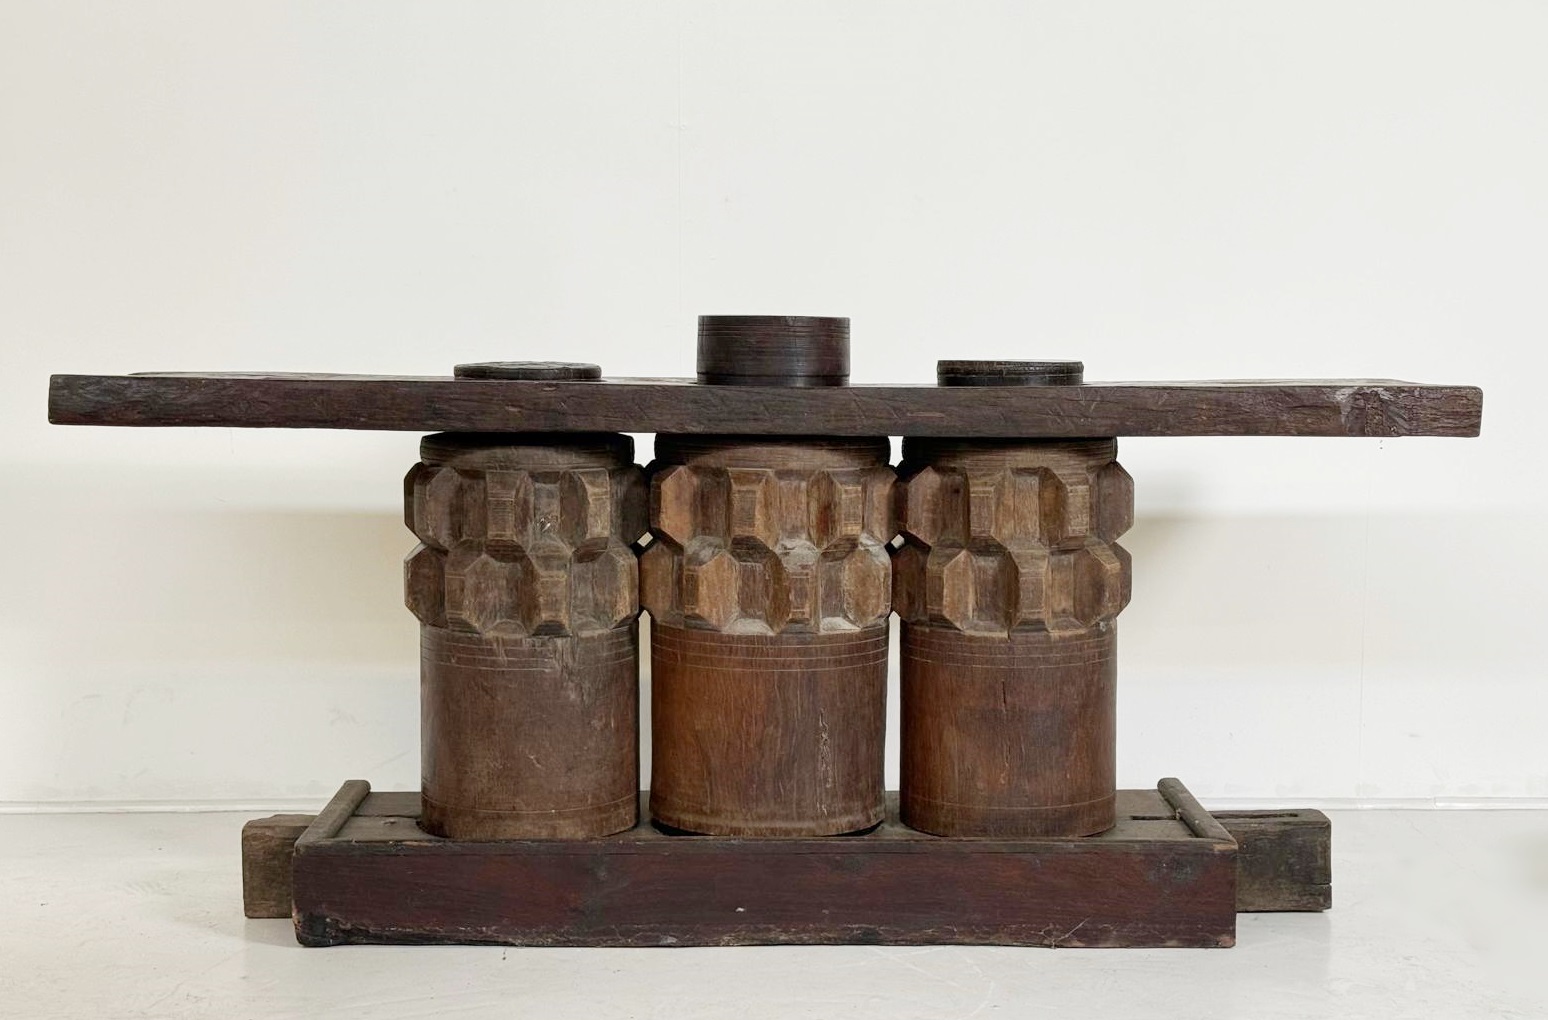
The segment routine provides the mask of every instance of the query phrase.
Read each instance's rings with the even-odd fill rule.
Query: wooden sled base
[[[418,793],[373,793],[365,781],[349,781],[296,839],[303,815],[250,821],[242,834],[247,916],[284,916],[287,899],[301,944],[495,944],[541,946],[660,946],[792,944],[970,944],[1063,947],[1224,947],[1234,945],[1237,911],[1326,909],[1330,904],[1328,819],[1316,811],[1207,813],[1176,779],[1164,779],[1155,790],[1119,791],[1117,825],[1102,835],[1083,838],[997,839],[942,838],[911,831],[897,821],[895,797],[889,796],[887,821],[865,835],[817,838],[755,839],[663,834],[646,821],[619,835],[589,840],[471,842],[440,839],[418,829]]]

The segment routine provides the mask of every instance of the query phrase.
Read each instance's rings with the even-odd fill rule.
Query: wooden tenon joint
[[[241,836],[242,874],[244,913],[248,918],[275,918],[291,916],[293,898],[292,869],[295,843],[316,818],[313,814],[277,814],[266,818],[251,820],[244,825]]]
[[[1237,912],[1313,912],[1329,910],[1332,905],[1331,866],[1331,823],[1325,814],[1315,810],[1301,810],[1216,812],[1212,815],[1237,841]]]

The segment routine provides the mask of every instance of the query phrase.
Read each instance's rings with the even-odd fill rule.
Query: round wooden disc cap
[[[940,360],[937,364],[937,383],[942,386],[1024,386],[1077,385],[1083,383],[1083,363],[1079,361]]]
[[[515,362],[492,362],[459,364],[454,367],[454,377],[462,379],[483,379],[545,381],[573,381],[596,380],[601,378],[601,369],[597,364],[544,361],[519,361]]]
[[[849,318],[841,317],[708,315],[698,319],[697,371],[699,382],[726,385],[812,386],[846,386],[850,368]]]

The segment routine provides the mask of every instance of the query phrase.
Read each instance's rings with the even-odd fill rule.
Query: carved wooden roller
[[[405,482],[406,520],[421,542],[404,563],[408,606],[421,621],[423,827],[436,835],[467,839],[589,837],[623,831],[636,822],[638,779],[638,572],[633,543],[645,530],[645,491],[628,436],[549,436],[454,434],[428,436]]]
[[[916,829],[949,836],[1080,836],[1109,829],[1115,820],[1115,620],[1130,598],[1130,557],[1115,540],[1132,524],[1133,482],[1117,462],[1115,441],[906,439],[897,500],[904,543],[894,554],[895,606],[901,621],[902,819]],[[943,385],[1039,385],[1048,377],[1067,384],[1080,382],[1080,366],[995,364],[979,378],[969,362],[943,364]]]

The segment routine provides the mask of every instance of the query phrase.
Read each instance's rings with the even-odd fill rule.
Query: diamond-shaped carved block
[[[805,540],[787,543],[781,547],[779,555],[784,574],[788,609],[787,625],[808,625],[822,618],[817,603],[817,581],[820,553],[814,544]]]
[[[534,509],[533,483],[530,473],[519,471],[491,470],[484,475],[484,491],[487,541],[492,544],[517,548],[531,544]]]
[[[884,620],[889,612],[891,604],[891,563],[885,548],[868,544],[859,546],[839,561],[837,575],[840,598],[836,613],[829,619],[842,621],[855,628],[863,628]]]
[[[973,558],[967,549],[932,550],[927,570],[927,604],[930,616],[942,619],[962,630],[971,630],[974,613],[975,590]]]
[[[445,554],[420,542],[407,556],[404,563],[405,587],[405,604],[418,619],[431,626],[445,626]]]
[[[1046,606],[1046,596],[1050,555],[1047,549],[1042,547],[1017,548],[1010,552],[1016,575],[1015,603],[1011,621],[1011,627],[1040,625],[1045,618]]]
[[[572,576],[569,550],[557,542],[536,547],[530,554],[531,572],[526,592],[521,600],[523,620],[528,633],[536,635],[555,635],[569,633],[571,620],[571,588]]]
[[[776,633],[783,629],[790,617],[789,587],[782,561],[773,550],[759,543],[750,541],[733,547],[733,555],[737,563],[736,617],[729,629],[739,633]]]
[[[852,475],[845,477],[828,472],[817,472],[807,484],[808,504],[808,532],[813,543],[820,549],[841,541],[858,539],[864,530],[866,505],[864,479]]]
[[[568,526],[568,542],[571,547],[590,553],[605,547],[613,535],[612,480],[605,469],[587,469],[566,472],[560,479],[559,487],[561,516]]]
[[[617,537],[624,545],[631,545],[641,540],[647,533],[649,526],[649,493],[642,468],[632,464],[622,469],[612,472],[612,497],[617,519]]]
[[[1007,545],[1016,544],[1016,539],[1029,538],[1041,544],[1056,544],[1064,540],[1068,532],[1066,509],[1068,498],[1067,488],[1055,473],[1045,468],[1015,469],[1010,474],[1010,482],[1014,495],[1014,518],[1007,530],[1009,537],[1001,540]]]
[[[459,545],[448,555],[445,574],[446,617],[449,624],[487,635],[519,636],[528,633],[521,606],[521,594],[530,582],[531,564],[524,554],[517,553],[514,559],[496,559],[477,543],[466,542]]]
[[[779,542],[780,485],[773,471],[750,469],[733,469],[727,472],[729,487],[729,537],[740,543],[752,542],[772,551]]]
[[[907,541],[892,553],[893,609],[903,621],[923,623],[929,619],[929,611],[926,598],[926,574],[931,550],[913,541]]]
[[[1055,632],[1080,630],[1114,619],[1128,603],[1130,590],[1130,557],[1122,547],[1092,540],[1078,550],[1055,552],[1050,559],[1045,611],[1047,629]]]
[[[577,623],[588,622],[598,629],[610,629],[625,624],[638,613],[639,571],[637,559],[628,548],[617,546],[606,546],[596,553],[577,557],[572,565],[573,605]]]
[[[695,534],[698,487],[694,472],[685,466],[671,466],[654,474],[650,483],[650,518],[653,530],[658,537],[666,539],[681,547],[687,546]]]
[[[1115,461],[1107,464],[1094,472],[1092,485],[1096,508],[1096,535],[1109,542],[1116,541],[1132,527],[1134,495],[1133,480],[1127,471]]]
[[[898,526],[903,533],[926,546],[932,546],[953,532],[961,532],[954,526],[961,514],[961,478],[943,473],[927,466],[900,480],[897,487]]]
[[[483,512],[482,501],[471,482],[449,467],[433,468],[420,464],[405,478],[407,515],[411,529],[420,540],[433,548],[446,551],[464,537],[479,537],[483,528]]]
[[[723,630],[738,616],[740,605],[739,593],[740,567],[728,548],[704,544],[697,548],[689,548],[682,569],[681,607],[684,617]]]
[[[864,481],[864,533],[884,544],[898,533],[895,508],[896,473],[889,465],[869,472]]]
[[[682,584],[679,568],[682,557],[664,541],[657,540],[646,547],[639,559],[639,598],[641,606],[656,620],[665,620],[676,611],[678,596]]]

